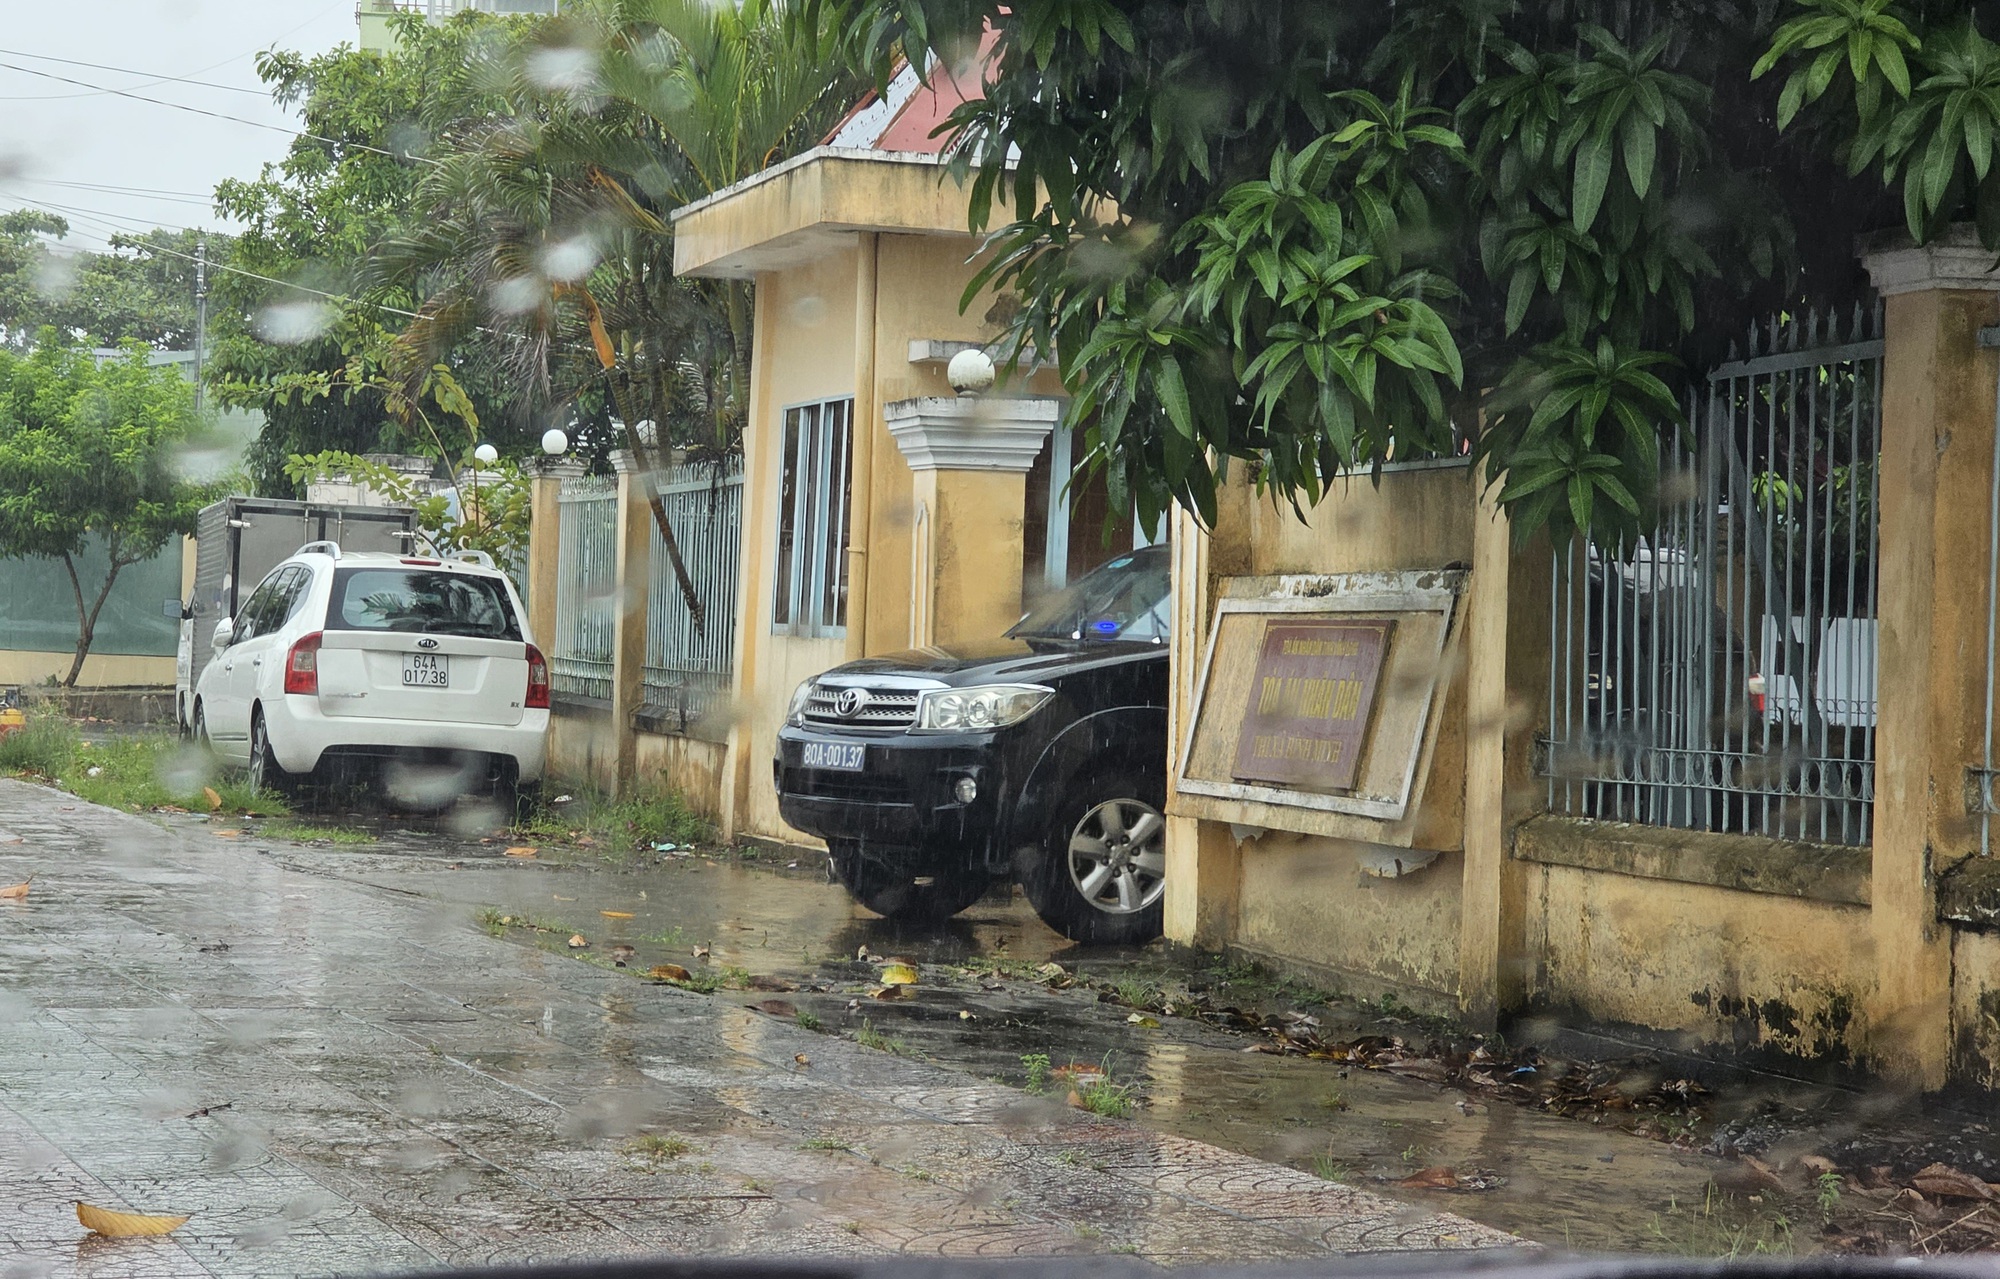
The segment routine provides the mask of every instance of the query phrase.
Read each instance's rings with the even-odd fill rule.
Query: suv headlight
[[[804,726],[805,712],[815,680],[809,679],[798,685],[791,699],[786,715],[786,724],[795,727]]]
[[[991,685],[927,691],[920,694],[915,727],[916,731],[963,731],[1002,728],[1023,720],[1053,696],[1053,689],[1029,685]]]

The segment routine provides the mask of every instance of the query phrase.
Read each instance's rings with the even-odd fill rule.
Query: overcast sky
[[[265,162],[279,160],[290,139],[287,134],[98,91],[107,87],[269,125],[295,127],[296,119],[265,97],[253,65],[256,52],[274,45],[315,54],[356,39],[355,0],[0,0],[0,187],[0,207],[53,206],[72,222],[70,243],[99,247],[114,229],[138,230],[157,224],[227,229],[206,201],[216,183],[227,177],[255,177]],[[189,78],[255,93],[181,83],[161,77]],[[73,84],[22,71],[20,67],[85,83]]]

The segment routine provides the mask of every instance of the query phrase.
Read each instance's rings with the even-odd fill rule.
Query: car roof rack
[[[324,554],[335,560],[339,560],[343,554],[338,543],[332,540],[319,540],[307,543],[300,547],[297,554]]]
[[[442,553],[441,558],[446,560],[470,562],[489,569],[497,570],[497,565],[494,559],[489,553],[474,549],[453,549]]]

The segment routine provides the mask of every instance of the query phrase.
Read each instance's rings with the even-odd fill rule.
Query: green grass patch
[[[88,802],[132,812],[174,808],[203,813],[215,808],[206,791],[214,790],[223,813],[268,816],[286,816],[289,807],[275,795],[253,792],[237,775],[222,773],[211,756],[163,732],[98,739],[88,737],[71,721],[47,705],[32,710],[27,726],[0,739],[0,772],[55,784]]]
[[[626,1141],[620,1148],[622,1154],[649,1169],[655,1169],[661,1164],[681,1157],[694,1151],[696,1147],[690,1142],[678,1136],[653,1134],[645,1134]]]
[[[909,1056],[913,1055],[908,1045],[900,1039],[889,1037],[873,1027],[872,1021],[864,1020],[863,1024],[855,1033],[855,1042],[864,1047],[898,1056]]]
[[[306,842],[323,840],[338,846],[357,846],[374,843],[376,836],[364,829],[285,820],[270,822],[261,828],[260,833],[267,838]]]
[[[592,849],[608,860],[623,861],[651,852],[654,844],[668,843],[683,847],[713,844],[717,835],[712,825],[691,810],[679,794],[656,789],[617,799],[596,790],[578,788],[564,804],[545,797],[516,827],[517,835],[531,842],[565,844]]]

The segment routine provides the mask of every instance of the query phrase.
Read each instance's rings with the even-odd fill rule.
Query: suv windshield
[[[503,585],[495,578],[463,573],[389,568],[350,568],[336,571],[326,625],[328,629],[370,631],[423,632],[520,641],[522,632]]]
[[[1170,566],[1167,546],[1155,544],[1115,558],[1040,603],[1007,633],[1010,637],[1085,640],[1163,640],[1168,630],[1167,603],[1170,591]]]

